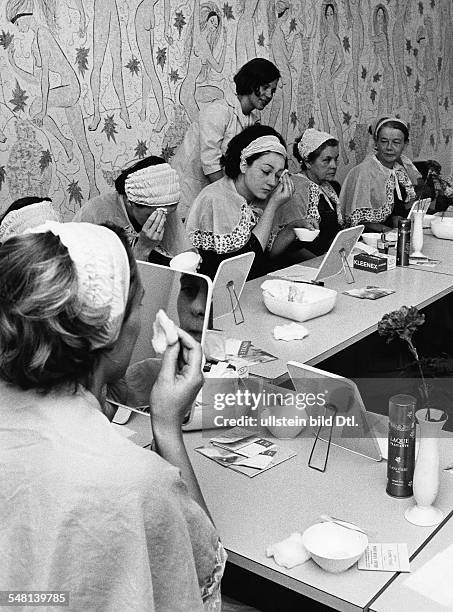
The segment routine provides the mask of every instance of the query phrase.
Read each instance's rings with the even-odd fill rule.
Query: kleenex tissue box
[[[361,253],[354,256],[353,263],[354,268],[376,273],[384,271],[390,270],[396,267],[396,255],[380,254],[373,255],[365,253]]]

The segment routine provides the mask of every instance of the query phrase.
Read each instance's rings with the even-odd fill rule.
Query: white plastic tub
[[[276,315],[300,322],[308,320],[326,314],[332,310],[336,302],[337,296],[337,291],[320,286],[301,283],[293,283],[289,281],[277,279],[267,280],[260,286],[263,292],[263,299],[266,306],[269,311]],[[302,297],[301,301],[288,301],[288,292],[290,286],[296,287],[298,294]]]

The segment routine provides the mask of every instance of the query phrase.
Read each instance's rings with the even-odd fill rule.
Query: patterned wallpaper
[[[170,160],[190,122],[196,120],[201,102],[234,96],[232,76],[243,63],[258,55],[274,60],[283,75],[274,100],[263,113],[262,122],[277,127],[290,144],[308,125],[329,131],[340,140],[340,179],[351,166],[361,161],[371,145],[366,127],[375,116],[395,113],[411,123],[411,138],[408,154],[414,159],[435,158],[451,172],[453,113],[453,2],[449,0],[203,0],[3,0],[0,21],[0,212],[14,199],[27,195],[50,195],[68,220],[86,199],[108,188],[121,168],[148,154],[161,154]]]

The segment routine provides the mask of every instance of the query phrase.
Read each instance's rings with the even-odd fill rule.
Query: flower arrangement
[[[393,311],[384,315],[378,323],[378,334],[386,338],[387,343],[391,342],[393,339],[398,338],[406,342],[409,349],[415,360],[420,374],[421,382],[421,390],[427,410],[426,417],[428,421],[435,420],[431,418],[429,391],[424,375],[422,366],[417,349],[413,342],[413,335],[417,328],[423,325],[425,321],[425,316],[419,312],[417,308],[413,306],[403,306],[398,310]]]

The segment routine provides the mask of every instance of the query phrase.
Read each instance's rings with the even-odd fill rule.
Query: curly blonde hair
[[[88,310],[86,303],[82,306],[78,297],[78,283],[76,270],[67,249],[52,232],[34,234],[24,234],[9,239],[0,246],[0,378],[9,383],[24,390],[33,388],[45,392],[63,385],[72,385],[75,391],[79,385],[87,382],[101,354],[111,348],[91,349],[89,341],[95,330],[105,325],[109,315],[106,309],[93,308]],[[128,253],[131,270],[131,278],[128,300],[124,320],[128,317],[138,285],[136,265],[124,235],[117,231]]]

